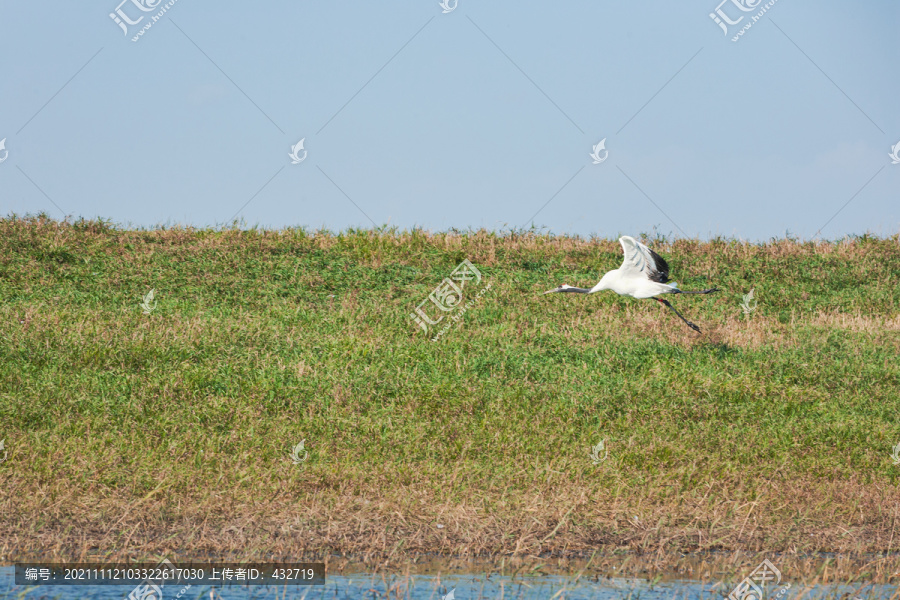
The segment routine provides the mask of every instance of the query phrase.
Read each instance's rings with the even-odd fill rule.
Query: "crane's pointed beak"
[[[565,284],[561,286],[543,293],[542,295],[546,295],[552,293],[556,293],[564,291],[564,289],[569,287],[571,287]]]

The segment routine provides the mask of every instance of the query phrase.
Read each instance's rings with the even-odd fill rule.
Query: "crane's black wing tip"
[[[655,268],[650,269],[648,274],[649,280],[659,283],[667,283],[669,280],[669,267],[666,261],[659,255],[651,249],[647,248],[653,260]]]

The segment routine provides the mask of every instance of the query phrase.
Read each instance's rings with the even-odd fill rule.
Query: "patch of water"
[[[502,576],[495,574],[412,575],[392,578],[361,573],[349,575],[328,575],[324,586],[251,587],[231,586],[213,589],[208,585],[180,586],[170,584],[162,587],[162,597],[146,596],[139,600],[316,600],[348,600],[352,599],[391,600],[443,600],[452,589],[454,600],[610,600],[614,599],[651,600],[721,600],[732,592],[732,585],[707,583],[691,580],[650,581],[637,578],[599,578],[595,580],[562,575]],[[134,586],[14,586],[14,567],[0,567],[0,600],[121,600],[127,598]],[[762,599],[745,595],[743,600],[792,600],[796,598],[820,600],[832,599],[891,600],[900,599],[900,588],[893,586],[828,585],[806,586],[792,581],[789,587],[783,582]]]

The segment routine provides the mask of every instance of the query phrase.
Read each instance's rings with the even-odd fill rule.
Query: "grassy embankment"
[[[243,557],[328,551],[387,556],[419,552],[502,554],[572,553],[617,549],[662,552],[722,549],[757,551],[889,551],[900,547],[900,467],[891,463],[891,448],[900,441],[900,240],[863,238],[833,243],[654,242],[684,290],[718,285],[719,295],[673,298],[676,307],[705,330],[698,336],[657,303],[615,296],[540,295],[557,284],[590,285],[622,260],[618,242],[525,234],[381,232],[118,230],[101,223],[6,218],[0,221],[0,433],[9,456],[0,466],[0,556],[9,560],[38,552],[69,559],[104,553],[228,553]],[[478,267],[491,287],[436,343],[416,327],[409,314],[466,257]],[[740,296],[755,287],[758,307],[748,319],[740,314]],[[291,447],[303,439],[310,458],[298,466],[289,459]],[[139,305],[150,288],[156,289],[156,308],[146,316]],[[588,453],[604,439],[609,458],[594,465]],[[469,284],[466,301],[480,289]]]

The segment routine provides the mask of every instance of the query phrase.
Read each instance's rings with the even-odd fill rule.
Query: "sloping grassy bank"
[[[684,290],[718,285],[719,295],[673,298],[675,306],[705,331],[698,336],[659,304],[614,295],[540,295],[560,283],[589,286],[622,261],[618,242],[527,234],[356,231],[334,234],[301,231],[121,230],[100,222],[61,223],[41,217],[0,219],[0,434],[9,456],[0,466],[0,554],[8,560],[37,552],[56,557],[159,552],[297,555],[324,551],[390,556],[426,551],[450,554],[568,554],[605,550],[890,551],[900,547],[900,467],[891,460],[892,447],[900,442],[900,240],[865,237],[833,243],[652,241]],[[483,278],[466,282],[463,303],[427,335],[409,317],[419,303],[432,319],[441,313],[426,299],[467,258]],[[759,304],[748,319],[738,304],[752,287]],[[307,460],[295,465],[289,453],[303,439]],[[139,306],[149,290],[156,289],[149,316]],[[598,465],[588,455],[601,439],[606,443]],[[453,325],[434,343],[430,338],[448,321]]]

